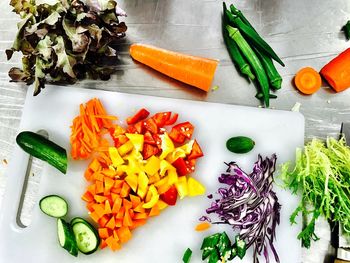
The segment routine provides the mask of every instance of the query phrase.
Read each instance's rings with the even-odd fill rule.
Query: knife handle
[[[350,261],[347,261],[339,259],[335,259],[334,263],[349,263]]]

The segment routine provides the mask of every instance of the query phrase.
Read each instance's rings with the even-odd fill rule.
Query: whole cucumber
[[[63,173],[66,174],[67,168],[67,153],[65,149],[55,143],[36,133],[29,131],[24,131],[19,133],[16,138],[16,142],[24,151],[33,156],[47,162],[51,165],[56,168]]]
[[[227,149],[232,152],[240,154],[247,153],[253,149],[255,145],[255,143],[251,138],[243,136],[238,136],[234,137],[231,137],[231,138],[227,140],[226,145]]]

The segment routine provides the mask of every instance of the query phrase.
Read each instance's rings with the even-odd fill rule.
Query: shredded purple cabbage
[[[280,222],[280,210],[281,206],[278,201],[276,194],[272,189],[273,177],[277,158],[274,153],[270,158],[266,157],[264,161],[260,154],[253,168],[253,172],[248,175],[234,162],[229,163],[227,171],[218,178],[219,182],[227,186],[221,187],[217,190],[219,198],[212,202],[211,206],[205,211],[209,214],[214,213],[222,220],[216,223],[220,224],[230,224],[235,231],[239,231],[240,238],[246,242],[248,248],[253,245],[254,253],[253,251],[254,263],[259,262],[258,257],[263,254],[267,263],[269,262],[269,250],[272,252],[277,263],[280,263],[279,258],[273,243],[275,239],[275,231],[276,227]]]

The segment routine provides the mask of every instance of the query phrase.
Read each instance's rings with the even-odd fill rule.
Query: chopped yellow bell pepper
[[[121,126],[117,125],[114,127],[114,131],[113,136],[116,137],[120,135],[122,135],[126,132],[125,131]]]
[[[171,186],[167,183],[163,184],[158,187],[157,188],[159,194],[162,194],[166,192],[170,189]]]
[[[149,177],[149,185],[152,184],[154,184],[160,180],[160,178],[159,173],[155,173],[155,174]]]
[[[116,167],[124,163],[124,161],[122,157],[120,155],[117,148],[115,147],[110,147],[108,148],[109,152],[109,155],[111,159],[113,167]]]
[[[203,195],[205,193],[206,189],[200,182],[191,177],[188,180],[187,184],[188,186],[188,195],[190,196],[194,196]]]
[[[144,166],[144,170],[148,175],[152,176],[157,173],[160,168],[160,162],[159,158],[153,155],[147,160],[147,164]]]
[[[141,206],[146,209],[147,209],[151,208],[156,205],[159,199],[159,195],[157,191],[157,190],[154,185],[151,185],[149,188],[149,192],[151,192],[152,196],[149,202],[146,203]]]
[[[160,199],[159,199],[157,203],[159,209],[162,210],[166,208],[167,206],[168,208],[168,204],[163,201]]]
[[[125,133],[126,137],[131,141],[136,151],[141,152],[143,149],[144,140],[144,136],[141,134],[137,134]]]
[[[186,196],[188,195],[188,187],[187,180],[186,176],[181,176],[180,178],[179,176],[177,183],[175,183],[175,186],[178,192],[180,199],[182,199]]]
[[[147,193],[148,184],[149,180],[147,176],[144,172],[141,171],[138,176],[138,187],[137,192],[138,196],[144,199]]]
[[[178,181],[178,176],[176,170],[177,169],[170,169],[172,170],[168,170],[168,178],[169,176],[168,183],[170,185],[172,185]]]
[[[130,140],[128,141],[119,147],[118,150],[119,154],[122,156],[126,155],[128,153],[133,150],[134,147],[132,142]]]
[[[159,158],[161,159],[165,159],[169,153],[171,153],[175,148],[173,142],[170,138],[168,134],[165,132],[164,134],[160,135],[161,141],[161,146],[162,152]]]
[[[175,148],[175,150],[167,155],[166,160],[171,163],[172,163],[178,159],[179,158],[184,158],[191,153],[194,142],[194,140],[191,140],[186,144],[179,147]]]
[[[170,177],[166,176],[164,177],[160,180],[154,183],[155,186],[158,187],[164,184],[168,184],[168,180],[169,178]]]
[[[176,172],[176,168],[169,163],[169,162],[165,160],[161,160],[160,163],[160,171],[159,173],[161,177],[165,176],[167,172],[172,171],[170,170],[175,170]]]
[[[136,192],[138,184],[138,176],[135,174],[130,174],[124,178],[127,183],[131,188],[134,192]]]

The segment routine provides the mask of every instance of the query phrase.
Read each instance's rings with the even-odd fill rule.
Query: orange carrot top
[[[164,74],[175,79],[193,86],[205,91],[209,90],[212,81],[219,61],[216,60],[193,56],[167,50],[149,45],[139,44],[133,44],[130,48],[130,54],[132,58]]]

